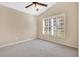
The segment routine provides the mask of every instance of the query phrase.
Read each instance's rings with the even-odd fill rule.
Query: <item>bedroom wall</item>
[[[36,17],[22,12],[15,10],[2,6],[0,6],[0,46],[3,45],[11,43],[20,41],[24,40],[28,40],[32,38],[36,38]]]
[[[45,40],[57,43],[68,46],[72,47],[77,48],[78,44],[78,36],[77,35],[78,31],[77,28],[78,30],[77,26],[78,22],[77,24],[77,13],[78,15],[77,8],[77,3],[71,2],[61,2],[57,3],[49,9],[44,13],[39,16],[38,17],[37,26],[38,24],[37,28],[37,32],[38,36],[37,34],[38,38],[39,38],[43,40]],[[65,13],[66,17],[65,22],[66,24],[65,29],[66,27],[65,31],[66,29],[65,33],[66,35],[65,34],[65,39],[59,39],[55,37],[51,36],[47,36],[42,34],[42,21],[43,17],[47,17],[59,14],[61,13]]]
[[[79,1],[78,3],[78,57],[79,55]]]

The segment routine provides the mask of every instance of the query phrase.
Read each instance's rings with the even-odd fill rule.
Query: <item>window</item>
[[[65,29],[65,14],[59,14],[61,15],[57,15],[50,17],[44,18],[43,21],[43,34],[45,35],[49,35],[53,36],[64,39]]]
[[[53,23],[51,18],[47,18],[43,20],[43,34],[52,35],[53,35],[53,33],[52,29],[53,29],[52,25]]]

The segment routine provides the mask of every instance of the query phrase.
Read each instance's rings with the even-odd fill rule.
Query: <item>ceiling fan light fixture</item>
[[[39,11],[39,5],[37,4],[33,4],[32,7],[37,11]]]
[[[25,7],[26,8],[27,8],[31,6],[37,11],[39,11],[39,8],[42,8],[40,6],[48,7],[47,6],[47,4],[36,2],[32,2],[31,4]]]
[[[36,7],[36,11],[39,11],[38,7],[37,9]]]
[[[35,7],[38,5],[34,4],[31,6],[35,8]]]

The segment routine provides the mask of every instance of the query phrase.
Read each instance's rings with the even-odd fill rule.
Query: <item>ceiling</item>
[[[44,12],[56,3],[57,2],[41,2],[39,3],[44,3],[49,5],[47,7],[39,6],[38,5],[39,11],[36,11],[34,7],[32,6],[28,8],[26,8],[24,7],[28,5],[32,3],[30,2],[0,2],[1,5],[11,8],[24,12],[29,14],[37,16]]]

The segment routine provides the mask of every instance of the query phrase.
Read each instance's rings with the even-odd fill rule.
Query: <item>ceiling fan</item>
[[[47,7],[47,4],[37,2],[33,2],[29,5],[24,7],[27,8],[33,5],[35,7],[37,7],[37,5],[38,5],[42,6]],[[40,10],[37,8],[36,11]]]

